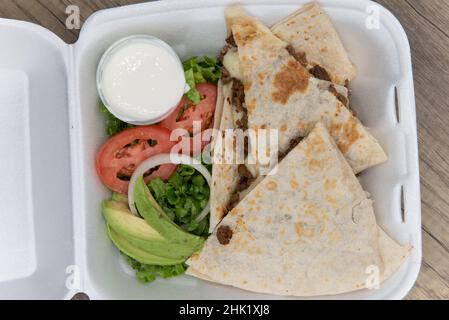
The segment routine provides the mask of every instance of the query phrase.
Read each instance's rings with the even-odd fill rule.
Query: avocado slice
[[[113,192],[112,197],[112,201],[121,202],[127,204],[128,204],[128,197],[125,195],[115,192]]]
[[[102,204],[102,209],[105,219],[110,227],[118,234],[125,239],[131,244],[140,249],[159,256],[167,258],[179,259],[183,258],[185,260],[200,248],[173,243],[169,239],[165,238],[142,219],[132,214],[126,204],[124,207],[123,203],[114,201],[104,201]]]
[[[134,196],[136,207],[139,213],[151,227],[164,237],[174,243],[186,245],[194,249],[195,252],[200,250],[204,242],[204,239],[198,236],[186,232],[177,225],[165,214],[151,194],[144,182],[143,177],[140,177],[137,181],[135,187]]]
[[[108,225],[108,234],[110,238],[120,251],[134,259],[144,264],[155,265],[174,265],[185,262],[185,258],[173,259],[158,256],[147,252],[134,246],[126,239],[117,233]]]

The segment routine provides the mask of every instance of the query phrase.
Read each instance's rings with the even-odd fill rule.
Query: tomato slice
[[[216,106],[217,98],[217,86],[209,83],[206,83],[195,86],[203,98],[199,104],[195,105],[191,105],[188,99],[184,97],[179,104],[174,112],[160,123],[160,125],[171,130],[174,130],[180,128],[187,130],[191,135],[193,132],[193,121],[201,121],[201,131],[209,128],[212,122]]]
[[[170,137],[171,131],[160,126],[153,125],[151,126],[142,126],[128,129],[119,133],[111,138],[102,146],[97,155],[96,160],[96,170],[102,182],[111,190],[124,194],[128,192],[129,179],[136,168],[145,160],[155,155],[163,153],[170,153],[171,149],[178,141],[170,141]],[[164,180],[168,179],[178,166],[171,164],[161,166],[157,169],[147,173],[145,180],[148,182],[152,179],[159,177]]]

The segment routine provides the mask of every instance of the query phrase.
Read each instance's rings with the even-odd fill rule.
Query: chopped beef
[[[226,44],[221,50],[217,59],[222,65],[223,63],[224,56],[228,53],[227,52],[233,48],[237,47],[236,43],[235,43],[233,35],[231,34],[226,40]]]
[[[234,38],[232,33],[225,39],[227,40],[225,40],[227,44],[233,47],[237,47],[237,45]]]
[[[239,175],[248,179],[253,179],[253,175],[252,174],[244,164],[240,164],[238,167],[238,171]]]
[[[279,154],[278,156],[278,160],[281,161],[300,143],[301,143],[304,138],[305,137],[297,137],[297,138],[290,140],[289,146],[288,149],[284,152]]]
[[[244,137],[244,156],[246,159],[249,153],[249,138],[246,134]]]
[[[240,164],[238,167],[238,171],[240,178],[239,182],[237,186],[237,192],[241,192],[248,189],[254,181],[255,180],[252,174],[251,173],[244,164]]]
[[[328,89],[342,104],[348,107],[349,102],[347,98],[336,90],[335,86],[332,84],[331,84]]]
[[[245,100],[244,86],[241,81],[237,79],[233,79],[232,92],[232,102],[234,106],[237,110],[238,112],[245,111],[245,104],[244,106]]]
[[[223,66],[221,70],[222,74],[222,79],[221,77],[223,84],[227,84],[231,82],[232,80],[232,78],[228,70],[224,67]]]
[[[224,57],[227,53],[232,47],[230,45],[226,44],[221,50],[217,58],[218,61],[222,64],[223,64]]]
[[[254,180],[255,179],[250,179],[243,177],[242,177],[239,182],[237,186],[237,190],[238,192],[242,192],[248,189],[251,185]]]
[[[228,204],[227,209],[228,212],[232,210],[239,202],[240,200],[240,196],[236,189],[232,194],[231,196]]]
[[[331,81],[331,79],[329,73],[324,68],[319,65],[315,65],[314,67],[309,70],[309,71],[314,77],[318,79],[327,81]]]
[[[230,227],[229,226],[221,225],[217,230],[217,238],[220,244],[223,245],[228,245],[232,239],[233,233]]]
[[[246,110],[245,110],[241,118],[236,121],[237,126],[244,131],[248,130],[248,116]]]
[[[345,81],[345,85],[344,85],[348,90],[348,97],[351,97],[352,96],[352,92],[349,88],[349,84],[350,82],[347,78]]]
[[[292,45],[288,45],[286,48],[287,51],[300,63],[303,67],[307,67],[308,65],[306,54],[305,52],[296,52]]]

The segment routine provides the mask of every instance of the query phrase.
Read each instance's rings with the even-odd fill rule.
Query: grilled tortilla
[[[396,244],[378,229],[373,211],[372,201],[368,199],[352,170],[330,136],[324,125],[318,123],[313,131],[280,163],[276,174],[265,178],[224,218],[207,241],[202,251],[189,259],[187,273],[202,279],[261,293],[295,296],[333,295],[365,288],[366,271],[369,266],[377,266],[382,274],[392,275],[407,254],[407,250]],[[388,253],[387,257],[396,256],[401,258],[393,259],[394,265],[385,265],[381,249]],[[379,245],[379,234],[382,239],[382,246]]]
[[[235,188],[238,182],[238,165],[231,159],[226,159],[225,150],[233,147],[233,140],[225,137],[225,132],[229,129],[234,129],[234,124],[232,108],[230,96],[231,94],[232,83],[224,84],[224,86],[221,81],[219,84],[219,91],[223,94],[221,113],[221,118],[220,123],[217,127],[219,131],[214,143],[213,154],[214,164],[212,168],[211,194],[210,199],[211,199],[210,232],[212,232],[216,225],[220,222],[222,218],[228,211],[228,206]]]
[[[277,37],[290,44],[295,54],[303,59],[307,63],[307,67],[313,73],[333,82],[340,85],[344,85],[355,77],[357,73],[356,68],[350,60],[337,31],[336,30],[329,17],[317,3],[311,3],[304,6],[275,25],[270,29]]]
[[[279,153],[286,152],[292,139],[306,136],[318,121],[322,121],[328,129],[340,149],[353,169],[357,173],[387,160],[386,155],[377,141],[351,112],[344,105],[346,98],[341,95],[333,83],[313,78],[307,70],[286,49],[287,43],[278,38],[264,25],[256,19],[247,14],[241,7],[228,7],[226,11],[226,19],[238,48],[241,78],[245,91],[245,99],[248,116],[248,128],[256,130],[262,128],[279,130]]]
[[[318,120],[322,121],[326,126],[355,172],[358,173],[368,168],[386,161],[387,157],[377,141],[343,103],[348,103],[348,92],[345,87],[312,77],[304,66],[291,55],[286,48],[287,44],[272,34],[270,30],[239,7],[231,7],[226,10],[226,20],[232,35],[233,46],[227,44],[227,51],[223,62],[232,80],[227,86],[230,90],[227,97],[232,113],[233,128],[244,127],[255,130],[263,128],[279,130],[279,154],[286,155],[296,140],[307,135]],[[224,180],[217,180],[218,190],[229,189],[234,182],[233,194],[215,199],[216,206],[212,206],[210,230],[212,232],[217,224],[228,212],[225,208],[233,208],[225,200],[231,198],[243,199],[250,190],[262,180],[257,166],[246,166],[254,178],[250,186],[241,192],[235,191],[241,179],[234,171],[231,175],[229,170],[237,170],[238,166],[227,166],[228,172],[222,175]]]

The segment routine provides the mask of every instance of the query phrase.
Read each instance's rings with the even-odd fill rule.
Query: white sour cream
[[[119,41],[110,47],[102,58],[98,70],[97,78],[100,97],[110,112],[123,121],[134,124],[152,124],[160,121],[172,112],[181,99],[185,91],[186,83],[181,62],[172,49],[164,42],[156,38],[145,36],[133,36]]]

